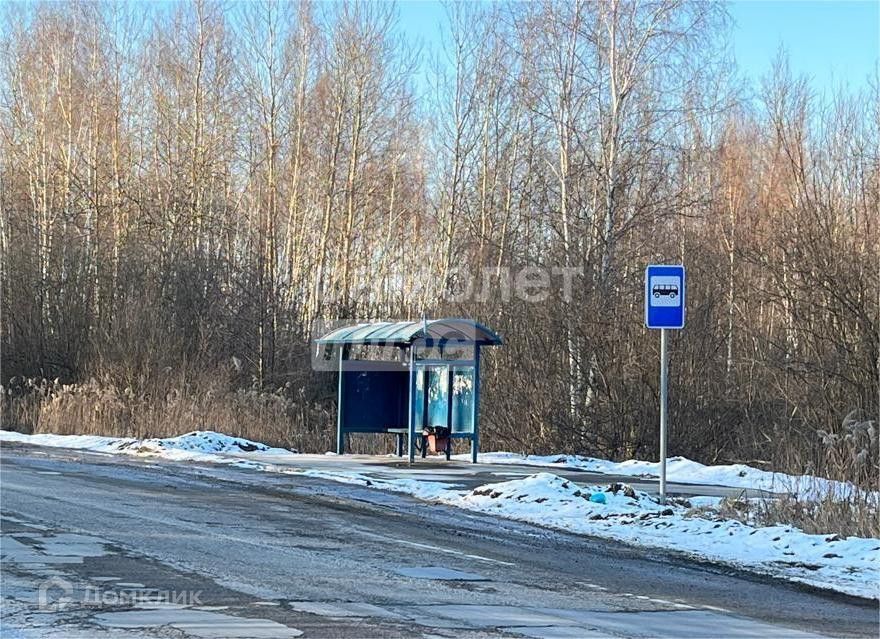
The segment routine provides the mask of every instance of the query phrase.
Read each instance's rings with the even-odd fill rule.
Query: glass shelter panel
[[[448,366],[422,366],[417,369],[416,374],[414,400],[414,418],[416,430],[420,431],[425,426],[424,413],[425,402],[427,396],[428,408],[428,426],[446,426],[449,393],[448,384]]]
[[[473,433],[474,399],[474,367],[452,367],[441,365],[424,365],[417,367],[415,378],[414,401],[414,421],[416,430],[421,431],[425,425],[425,402],[427,397],[428,426],[447,426],[448,413],[451,399],[451,420],[449,424],[452,433],[468,434]],[[427,394],[424,388],[427,380]],[[451,367],[451,388],[449,382],[450,376]]]
[[[428,406],[429,426],[438,427],[446,427],[448,417],[447,415],[449,391],[448,386],[448,367],[444,366],[438,366],[428,368]]]
[[[473,367],[453,369],[452,382],[452,420],[451,429],[453,433],[473,433],[474,371]]]

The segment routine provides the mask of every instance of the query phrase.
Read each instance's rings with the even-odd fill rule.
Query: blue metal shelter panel
[[[408,397],[407,390],[409,380],[407,371],[343,371],[344,396],[342,414],[343,431],[360,433],[381,432],[389,428],[407,428]]]

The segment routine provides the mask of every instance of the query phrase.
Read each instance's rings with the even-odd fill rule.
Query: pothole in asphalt
[[[136,629],[171,627],[193,636],[209,639],[254,639],[273,638],[284,639],[302,636],[303,632],[271,620],[239,617],[203,610],[168,608],[104,613],[94,615],[94,621],[105,628]]]
[[[354,617],[371,618],[404,619],[401,615],[376,605],[364,602],[331,602],[309,601],[292,601],[287,604],[294,610],[324,617],[339,618]]]
[[[417,579],[438,580],[461,581],[488,581],[489,579],[480,575],[437,566],[428,566],[424,567],[403,567],[395,569],[395,572],[404,576]]]
[[[446,586],[451,589],[483,594],[490,594],[498,592],[497,588],[484,581],[454,581],[456,580],[447,582]]]
[[[441,604],[428,607],[429,613],[433,616],[454,619],[468,619],[472,625],[485,628],[494,628],[510,626],[571,626],[578,625],[577,621],[563,614],[570,611],[546,608],[527,608],[518,606],[504,605],[474,604]]]
[[[97,557],[106,554],[105,545],[102,540],[91,537],[69,533],[62,533],[54,534],[46,531],[45,533],[11,534],[3,535],[3,546],[1,554],[4,561],[22,564],[81,564],[84,557]]]

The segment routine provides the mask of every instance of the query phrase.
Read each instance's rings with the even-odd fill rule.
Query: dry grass
[[[813,501],[785,498],[759,501],[755,511],[756,522],[762,525],[772,525],[780,523],[795,526],[805,532],[815,534],[836,534],[846,538],[850,536],[880,538],[880,508],[876,494],[872,496],[863,495],[842,499],[827,496],[822,499]]]
[[[330,404],[290,397],[290,390],[282,388],[274,392],[263,392],[251,389],[231,390],[218,378],[198,385],[176,382],[166,389],[150,392],[135,392],[130,388],[120,389],[106,380],[66,385],[47,380],[31,379],[19,380],[8,388],[0,387],[0,427],[23,432],[145,438],[174,436],[195,430],[212,430],[277,446],[313,453],[335,450],[336,442],[335,408]],[[348,452],[364,454],[385,454],[393,451],[395,441],[389,435],[365,435],[349,437]]]
[[[836,535],[847,537],[880,538],[880,498],[877,493],[861,492],[845,498],[830,495],[811,500],[791,496],[763,499],[723,498],[717,506],[692,508],[688,515],[713,519],[735,520],[755,527],[779,525],[793,526],[809,534]]]
[[[816,435],[819,445],[811,458],[807,457],[801,448],[789,447],[787,464],[795,474],[809,474],[849,483],[853,488],[845,495],[836,494],[829,489],[813,488],[817,496],[810,500],[788,497],[760,502],[761,506],[756,514],[759,522],[765,525],[781,523],[793,525],[809,533],[880,538],[880,487],[877,482],[880,471],[880,448],[876,421],[862,411],[851,411],[834,431],[817,430]]]
[[[26,380],[2,391],[2,427],[32,433],[77,434],[143,438],[173,436],[194,430],[212,430],[297,450],[322,451],[331,449],[336,434],[332,410],[315,402],[293,400],[284,391],[228,390],[216,383],[183,392],[173,387],[162,393],[135,392],[128,388],[120,390],[111,384],[94,380],[81,384],[64,385],[44,380]]]

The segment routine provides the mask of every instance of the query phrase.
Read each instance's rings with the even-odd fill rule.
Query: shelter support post
[[[477,463],[479,448],[479,412],[480,390],[480,346],[475,344],[474,349],[473,389],[472,414],[473,433],[471,441],[471,451],[472,463]]]
[[[344,380],[343,363],[344,359],[345,345],[340,345],[339,356],[338,400],[337,419],[337,438],[336,451],[338,455],[344,454],[345,442],[345,437],[343,428],[344,420]]]
[[[410,345],[409,350],[409,372],[408,395],[409,399],[408,420],[408,459],[410,464],[414,463],[415,457],[415,370],[414,345]]]

